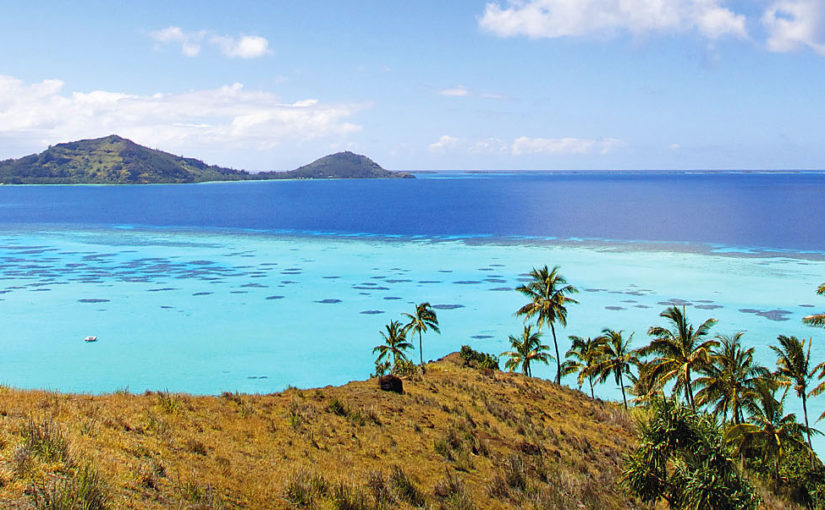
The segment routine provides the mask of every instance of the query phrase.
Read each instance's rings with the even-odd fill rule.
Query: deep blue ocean
[[[503,173],[437,172],[417,174],[418,179],[390,180],[294,181],[128,186],[0,186],[0,224],[124,225],[218,229],[248,229],[272,232],[393,235],[408,236],[525,236],[640,241],[672,241],[797,251],[825,251],[825,172],[786,173],[524,172]]]

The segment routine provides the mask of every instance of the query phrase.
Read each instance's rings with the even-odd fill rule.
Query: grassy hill
[[[71,395],[34,391],[0,389],[0,508],[51,508],[44,503],[73,495],[106,504],[88,508],[461,508],[632,508],[636,506],[616,484],[624,453],[634,446],[634,426],[626,413],[616,404],[590,400],[580,392],[522,375],[465,368],[457,354],[428,365],[425,375],[404,379],[404,395],[380,391],[375,379],[312,390],[292,389],[268,396],[229,394],[215,398],[159,393],[132,395],[124,392],[102,396]]]
[[[250,178],[250,173],[206,164],[200,160],[178,156],[145,147],[116,135],[106,137],[60,144],[51,147],[42,153],[0,162],[0,182],[14,184],[69,184],[82,183],[105,184],[173,183],[184,183],[223,180],[244,180]]]
[[[18,159],[0,161],[0,184],[123,184],[184,183],[220,181],[287,179],[412,177],[411,174],[387,171],[365,156],[344,152],[326,156],[310,164],[291,171],[251,173],[207,164],[197,159],[187,158],[148,148],[116,135],[111,135],[103,138],[84,140],[55,145],[39,154],[34,154]]]

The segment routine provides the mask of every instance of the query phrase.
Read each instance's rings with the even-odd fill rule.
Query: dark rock
[[[403,381],[399,377],[392,375],[386,375],[384,376],[380,376],[378,380],[381,390],[386,391],[391,391],[399,394],[403,394]]]

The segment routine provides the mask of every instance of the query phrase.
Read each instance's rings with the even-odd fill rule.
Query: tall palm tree
[[[816,326],[825,326],[825,313],[821,314],[816,314],[807,316],[803,318],[803,322],[809,325]],[[821,295],[825,295],[825,282],[819,286],[817,290],[817,294]]]
[[[668,320],[672,329],[653,325],[647,334],[654,337],[650,344],[639,351],[643,355],[657,355],[651,362],[651,376],[663,385],[672,380],[675,382],[674,393],[678,394],[684,392],[688,402],[695,412],[695,405],[690,372],[695,372],[708,364],[709,360],[710,350],[718,345],[718,340],[704,340],[716,323],[716,319],[708,319],[695,329],[688,321],[684,310],[672,305],[659,315]]]
[[[557,363],[556,384],[560,384],[561,376],[561,366],[554,324],[558,322],[563,328],[567,323],[567,303],[579,303],[567,295],[579,292],[576,288],[567,284],[566,280],[559,272],[559,266],[555,266],[550,271],[546,265],[539,269],[533,268],[529,274],[531,281],[515,289],[526,296],[530,301],[516,311],[516,316],[524,316],[525,321],[535,319],[539,333],[543,325],[550,324],[555,350],[555,358]]]
[[[638,362],[636,351],[630,349],[633,333],[625,341],[622,331],[611,330],[606,328],[599,339],[598,356],[599,361],[586,371],[597,376],[597,382],[601,383],[612,374],[617,384],[621,387],[624,406],[627,410],[627,403],[623,375],[630,373],[631,366]]]
[[[812,340],[807,343],[807,351],[805,339],[801,341],[794,336],[788,337],[780,334],[777,338],[781,346],[770,346],[777,355],[777,369],[775,373],[779,386],[792,387],[797,395],[802,401],[805,424],[807,431],[808,447],[812,449],[807,410],[807,389],[816,367],[809,371],[810,357],[810,352]],[[812,455],[811,460],[813,466],[814,461]]]
[[[564,356],[568,359],[561,364],[562,375],[566,375],[578,373],[577,382],[580,390],[586,376],[590,386],[591,398],[594,398],[593,379],[593,374],[588,371],[594,364],[598,362],[599,350],[603,337],[598,337],[594,339],[571,335],[569,338],[572,342],[571,347]]]
[[[781,398],[777,399],[775,395],[777,388],[776,382],[770,379],[759,379],[755,385],[756,399],[744,403],[749,416],[749,421],[732,426],[725,433],[725,440],[733,444],[741,454],[744,445],[751,444],[764,453],[763,463],[767,463],[772,458],[774,462],[774,479],[779,482],[779,469],[788,445],[795,444],[806,447],[802,433],[818,432],[798,423],[794,413],[784,414],[784,401],[787,395],[787,387],[783,392]]]
[[[405,332],[410,331],[414,334],[417,333],[419,337],[420,363],[423,366],[423,357],[422,334],[430,329],[435,332],[440,334],[439,326],[437,317],[429,302],[425,302],[417,305],[413,314],[405,313],[402,315],[410,321],[404,326]]]
[[[406,332],[401,323],[393,320],[385,326],[386,332],[381,331],[380,333],[385,342],[377,346],[373,349],[373,354],[379,353],[375,364],[380,364],[387,358],[392,357],[394,366],[403,361],[408,361],[404,351],[415,347],[406,340]]]
[[[540,342],[541,333],[532,331],[532,326],[524,326],[522,337],[509,336],[509,340],[511,344],[512,351],[505,351],[500,355],[509,357],[504,366],[511,371],[515,371],[520,365],[522,373],[530,377],[532,376],[531,368],[530,366],[532,362],[541,362],[547,364],[554,357],[548,353],[549,347]]]
[[[709,357],[710,363],[702,371],[703,375],[695,380],[696,386],[700,388],[695,395],[698,405],[713,405],[713,413],[722,417],[725,422],[729,412],[733,425],[743,422],[742,404],[754,396],[753,389],[758,378],[770,377],[770,373],[767,369],[758,365],[754,360],[754,348],[744,349],[741,343],[743,332],[738,332],[733,335],[720,335],[716,337],[719,342],[718,348],[712,351]]]

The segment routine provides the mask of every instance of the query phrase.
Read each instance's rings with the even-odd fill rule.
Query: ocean
[[[558,329],[561,353],[569,347],[568,335],[596,336],[604,327],[634,333],[634,346],[644,345],[650,325],[664,324],[657,315],[669,305],[683,305],[695,325],[712,316],[720,321],[713,333],[745,331],[744,342],[755,347],[758,360],[772,369],[776,359],[768,347],[780,333],[814,339],[813,360],[825,361],[825,330],[803,326],[801,317],[825,309],[825,299],[814,292],[825,276],[825,172],[497,172],[420,172],[415,180],[287,181],[127,186],[0,186],[0,382],[14,387],[90,393],[155,390],[210,394],[231,391],[269,393],[291,386],[314,387],[366,378],[374,370],[372,348],[382,342],[378,331],[423,300],[434,304],[443,333],[423,335],[424,359],[436,359],[465,345],[496,354],[508,349],[507,336],[520,334],[523,322],[513,314],[525,299],[513,290],[533,267],[560,265],[562,274],[579,289],[578,304],[569,306],[568,327]],[[602,398],[621,398],[612,381],[595,389]],[[825,399],[813,398],[809,408],[813,418],[825,410]],[[555,365],[534,367],[535,376],[553,378]],[[89,334],[100,338],[95,344],[82,341]]]

